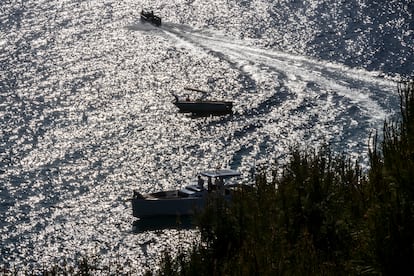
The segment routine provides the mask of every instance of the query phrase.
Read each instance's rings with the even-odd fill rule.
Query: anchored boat
[[[221,194],[225,197],[230,197],[232,188],[239,186],[235,184],[228,183],[228,179],[240,176],[239,171],[228,169],[221,169],[219,170],[214,170],[204,171],[200,173],[197,182],[176,190],[161,191],[147,194],[142,194],[134,190],[134,195],[132,200],[133,216],[140,218],[145,218],[161,216],[185,216],[194,214],[198,210],[202,210],[206,202],[208,195],[212,193],[217,193]],[[207,182],[207,187],[204,186],[206,180]]]
[[[185,99],[180,99],[177,95],[173,94],[175,98],[174,105],[178,107],[181,113],[190,113],[198,115],[208,115],[210,114],[215,115],[228,114],[232,113],[233,101],[212,100],[208,100],[202,99],[192,100],[188,97]],[[208,92],[202,90],[191,88],[186,88],[184,89],[203,93],[207,94]]]

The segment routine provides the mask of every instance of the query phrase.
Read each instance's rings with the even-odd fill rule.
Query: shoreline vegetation
[[[335,154],[328,148],[323,148],[317,152],[304,152],[298,149],[292,150],[290,160],[281,174],[271,170],[263,170],[256,175],[254,188],[243,190],[236,194],[231,204],[217,199],[211,200],[204,211],[195,218],[201,237],[190,249],[181,249],[178,254],[164,253],[158,271],[146,271],[145,275],[359,275],[410,275],[414,273],[414,166],[414,79],[399,85],[398,90],[400,97],[400,120],[396,122],[384,121],[382,139],[373,134],[370,142],[369,159],[369,169],[365,172],[359,164],[343,154]],[[78,267],[72,268],[52,266],[39,275],[125,275],[130,269],[117,266],[105,269],[97,268],[98,261],[85,257],[79,261]],[[0,274],[11,275],[20,275],[20,271],[12,271],[0,267]]]

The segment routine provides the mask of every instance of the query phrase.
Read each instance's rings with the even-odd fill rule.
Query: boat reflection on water
[[[194,222],[194,216],[159,216],[157,217],[141,218],[133,222],[133,233],[140,233],[148,231],[152,231],[168,229],[187,230],[194,229],[196,226]]]

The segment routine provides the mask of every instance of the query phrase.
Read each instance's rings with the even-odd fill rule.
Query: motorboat
[[[146,218],[164,216],[185,216],[192,215],[198,211],[202,210],[210,194],[222,195],[228,199],[231,195],[231,190],[239,184],[233,183],[228,179],[240,176],[240,171],[229,169],[218,169],[216,170],[209,170],[199,173],[197,181],[181,188],[181,189],[174,190],[160,191],[146,194],[142,194],[135,190],[132,201],[133,216],[140,218]],[[207,180],[207,187],[204,185]]]
[[[204,115],[208,114],[217,115],[228,114],[232,113],[232,109],[233,103],[225,101],[201,101],[197,100],[195,101],[177,100],[173,103],[179,108],[180,113],[190,113],[198,115]]]
[[[211,100],[206,100],[202,98],[201,99],[191,100],[188,96],[184,99],[180,99],[177,95],[173,94],[175,98],[173,104],[178,107],[181,113],[191,113],[197,115],[217,115],[228,114],[232,113],[233,101]],[[209,92],[193,88],[186,88],[184,89],[199,92],[206,94]]]
[[[147,23],[147,22],[152,24],[158,27],[161,26],[161,19],[160,17],[155,15],[153,11],[145,11],[143,10],[142,9],[140,18],[142,23]]]

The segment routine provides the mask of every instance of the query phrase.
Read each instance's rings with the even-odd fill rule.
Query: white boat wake
[[[174,39],[179,47],[184,47],[193,51],[198,55],[214,55],[226,61],[250,79],[249,83],[255,83],[254,93],[239,92],[236,101],[240,104],[249,103],[240,113],[250,120],[247,127],[244,123],[244,129],[254,132],[248,140],[259,148],[263,147],[257,141],[273,146],[276,151],[285,152],[288,147],[296,143],[318,147],[327,142],[335,145],[337,151],[345,151],[356,156],[367,150],[369,136],[373,131],[381,129],[383,121],[393,115],[398,105],[397,85],[394,81],[386,79],[378,72],[369,72],[365,70],[351,68],[341,65],[297,55],[285,53],[270,49],[265,49],[227,37],[216,32],[194,30],[186,26],[175,24],[165,24],[162,28],[166,34]],[[262,142],[269,139],[272,143]],[[247,132],[243,130],[235,133]],[[252,90],[251,86],[245,89]],[[257,131],[259,125],[261,130]]]
[[[313,83],[318,85],[321,90],[333,93],[348,98],[367,112],[374,121],[378,119],[382,121],[389,113],[387,99],[395,97],[396,84],[392,81],[379,77],[379,72],[369,72],[362,69],[347,68],[347,66],[314,60],[307,57],[285,53],[267,49],[263,49],[250,45],[243,41],[238,41],[218,34],[195,31],[187,27],[180,27],[180,25],[168,25],[163,27],[167,34],[172,35],[184,45],[191,49],[217,53],[223,58],[236,65],[242,70],[259,80],[268,73],[275,73],[284,77],[284,85],[291,91],[299,94],[304,91],[297,90],[303,84]]]

